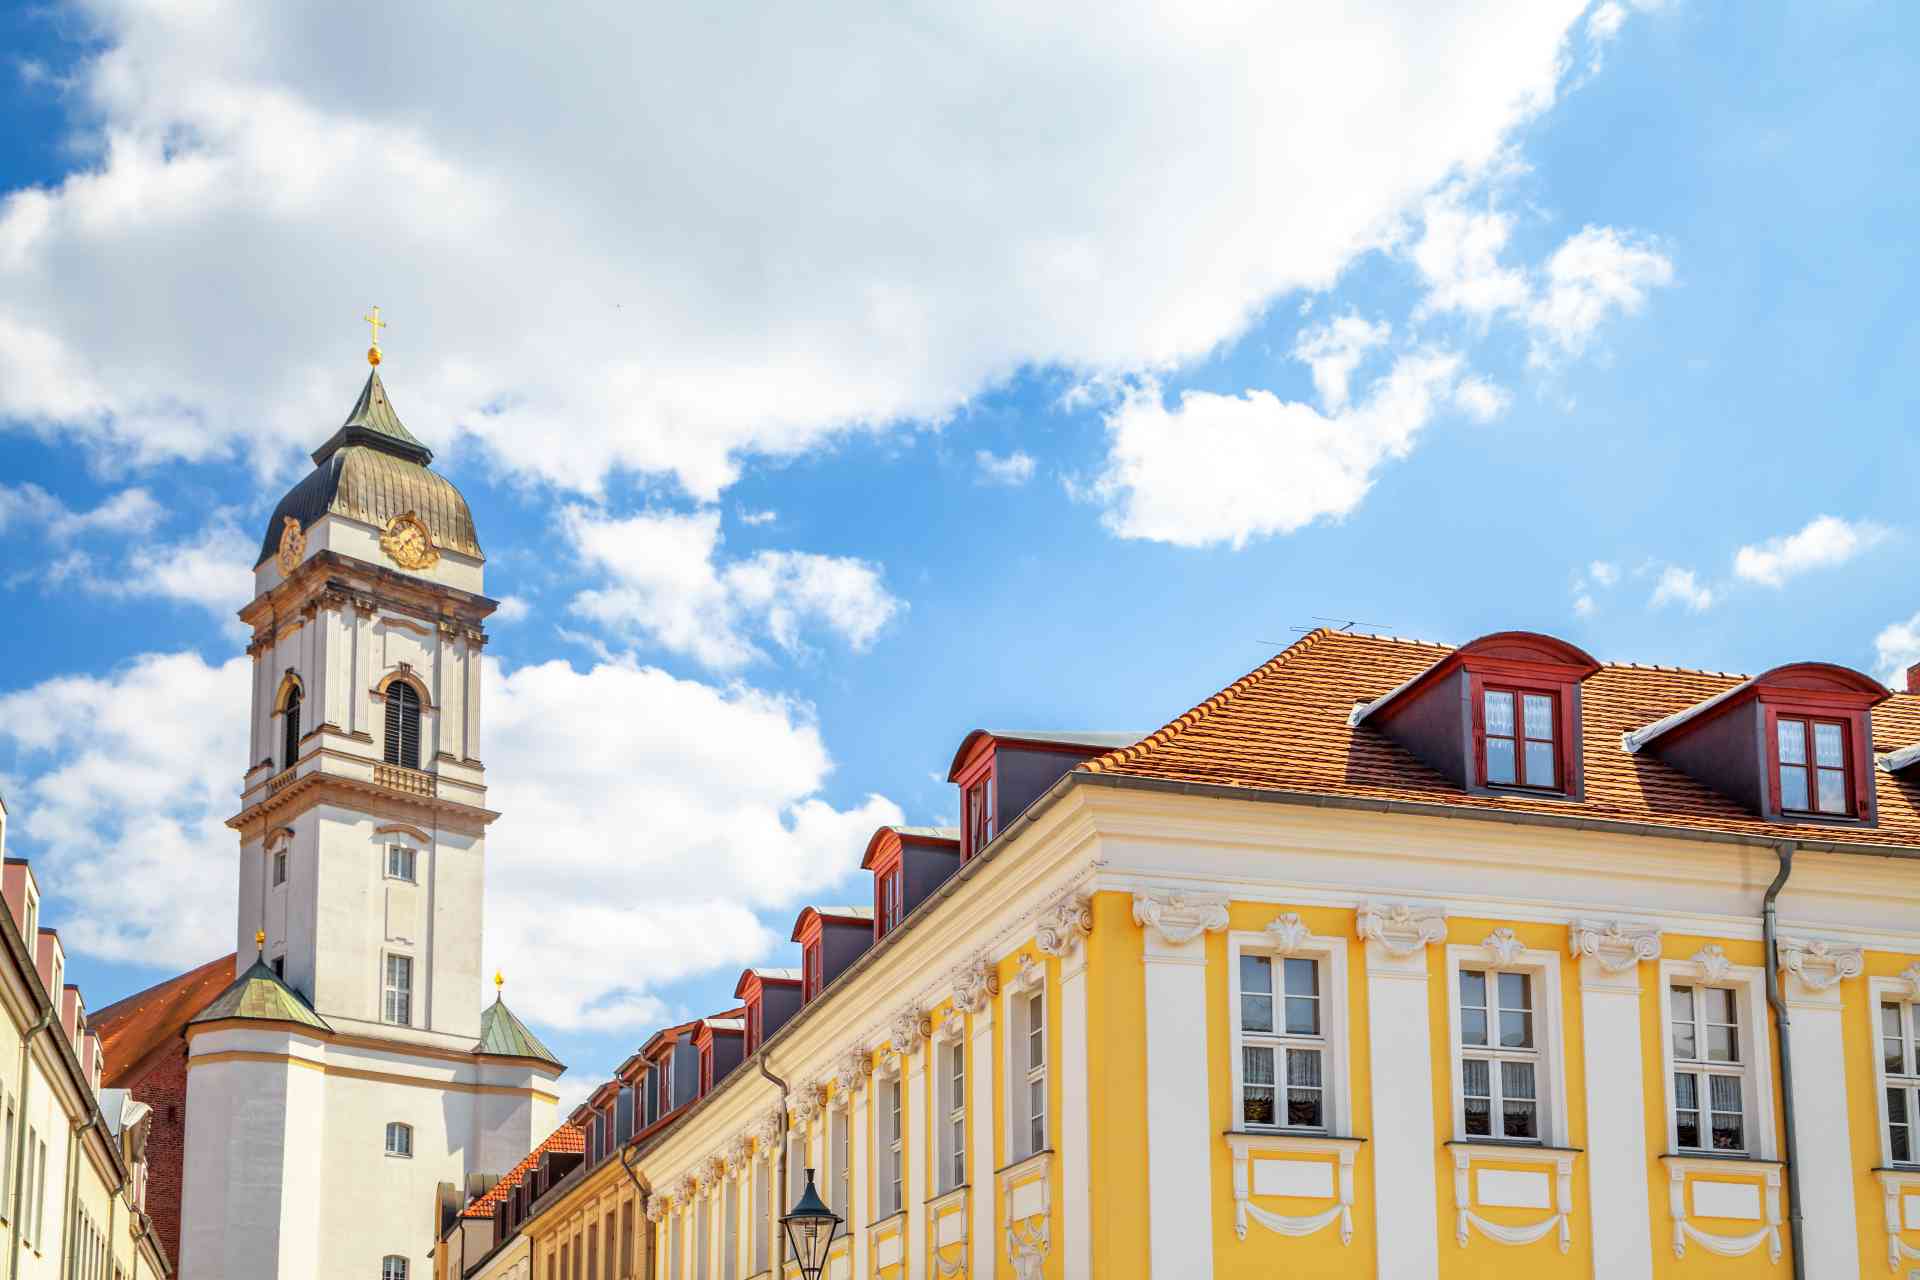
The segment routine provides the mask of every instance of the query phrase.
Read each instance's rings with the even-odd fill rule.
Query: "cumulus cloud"
[[[1512,397],[1510,392],[1487,379],[1477,375],[1461,379],[1454,389],[1452,402],[1473,420],[1484,423],[1490,422],[1501,415],[1510,406]]]
[[[1189,390],[1169,406],[1156,383],[1139,385],[1106,417],[1109,457],[1089,496],[1107,505],[1104,521],[1120,537],[1157,540],[1190,547],[1225,544],[1240,548],[1251,538],[1290,532],[1319,519],[1341,519],[1362,500],[1381,465],[1405,455],[1451,389],[1461,369],[1458,357],[1442,353],[1415,353],[1402,356],[1361,403],[1332,414],[1255,389],[1238,396]]]
[[[1545,267],[1543,289],[1528,307],[1527,319],[1532,335],[1530,361],[1537,366],[1552,364],[1559,356],[1579,356],[1597,330],[1612,313],[1637,313],[1651,289],[1670,284],[1674,275],[1671,261],[1655,246],[1610,227],[1589,226],[1569,238],[1552,254]]]
[[[145,488],[132,487],[117,492],[89,510],[77,511],[38,485],[29,483],[13,487],[0,485],[0,534],[15,525],[39,528],[53,541],[64,542],[89,534],[137,534],[149,532],[164,519],[166,512]]]
[[[1155,375],[1218,349],[1291,289],[1326,289],[1439,186],[1483,169],[1555,96],[1579,0],[1420,4],[1418,40],[1379,39],[1409,21],[1409,5],[1037,7],[996,3],[911,12],[879,3],[822,17],[795,7],[557,9],[535,24],[515,10],[473,10],[456,26],[417,6],[205,4],[148,7],[82,0],[99,43],[71,77],[88,166],[53,186],[13,190],[0,205],[0,420],[77,437],[119,463],[253,451],[281,463],[336,421],[356,382],[357,317],[372,300],[386,307],[389,384],[408,423],[438,446],[475,436],[510,470],[593,493],[612,471],[670,477],[697,500],[713,500],[749,455],[789,455],[841,432],[942,417],[1023,367]]]
[[[1457,183],[1428,198],[1424,203],[1422,236],[1411,249],[1411,258],[1428,289],[1418,309],[1421,315],[1455,311],[1483,319],[1502,312],[1519,310],[1528,304],[1532,289],[1525,270],[1500,263],[1514,226],[1512,216],[1492,206],[1472,208],[1467,190]]]
[[[1675,603],[1693,612],[1702,612],[1714,604],[1716,597],[1712,589],[1699,581],[1695,571],[1668,564],[1661,569],[1649,601],[1650,605],[1657,607]]]
[[[719,688],[630,663],[604,663],[583,671],[556,661],[507,671],[491,661],[485,669],[490,805],[504,814],[488,833],[487,970],[539,977],[513,988],[515,1009],[554,1027],[607,1029],[651,1026],[664,1012],[656,988],[693,974],[760,961],[783,941],[790,914],[804,900],[847,896],[867,839],[877,826],[902,820],[898,806],[875,794],[840,807],[822,797],[834,764],[807,705],[741,685]],[[193,653],[147,654],[108,675],[58,677],[0,696],[0,761],[9,779],[10,852],[33,856],[54,904],[47,917],[76,952],[128,964],[186,967],[231,948],[238,844],[223,821],[234,812],[246,758],[250,662],[243,655],[214,666]]]
[[[576,506],[564,511],[563,529],[586,566],[604,575],[606,584],[575,594],[572,610],[624,635],[640,637],[716,669],[735,669],[763,655],[754,637],[763,632],[785,651],[800,651],[807,627],[822,627],[857,651],[868,649],[888,623],[908,606],[885,589],[881,569],[863,560],[791,551],[762,551],[740,560],[720,561],[720,513],[711,508],[689,513],[650,511],[624,517]]]
[[[1035,471],[1035,460],[1023,451],[1017,450],[1003,457],[986,450],[978,450],[974,456],[982,482],[1013,487],[1021,486],[1030,481]]]
[[[777,518],[777,512],[773,510],[749,510],[741,507],[737,513],[742,523],[751,526],[761,526],[773,523]]]
[[[510,625],[524,620],[530,612],[530,607],[525,599],[514,595],[507,595],[500,598],[498,606],[491,619],[495,624]]]
[[[1316,391],[1327,413],[1338,413],[1348,405],[1350,379],[1368,353],[1384,345],[1391,337],[1391,326],[1385,321],[1370,323],[1356,313],[1350,312],[1323,326],[1302,332],[1297,339],[1292,353],[1295,359],[1308,365]]]
[[[1816,569],[1837,567],[1884,540],[1888,532],[1884,527],[1870,522],[1853,522],[1822,514],[1798,531],[1740,547],[1734,558],[1734,574],[1742,580],[1777,588],[1791,578]]]
[[[1876,670],[1882,680],[1895,689],[1905,690],[1905,674],[1908,667],[1920,661],[1920,612],[1903,621],[1891,623],[1875,636]]]

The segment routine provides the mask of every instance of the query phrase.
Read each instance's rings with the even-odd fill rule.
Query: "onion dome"
[[[407,430],[394,410],[376,369],[372,372],[345,421],[312,456],[316,468],[281,500],[268,522],[256,566],[274,555],[288,518],[296,520],[303,531],[325,515],[337,515],[381,530],[396,516],[411,512],[425,525],[435,548],[484,561],[468,504],[453,483],[429,469],[433,452]]]

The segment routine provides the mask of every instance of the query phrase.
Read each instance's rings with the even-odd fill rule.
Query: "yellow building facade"
[[[798,1197],[805,1169],[846,1224],[827,1274],[840,1280],[1081,1280],[1086,1277],[1755,1277],[1920,1275],[1920,1171],[1913,1133],[1920,1064],[1920,796],[1901,752],[1920,740],[1920,699],[1814,663],[1752,679],[1598,664],[1543,638],[1497,637],[1458,649],[1320,632],[1156,733],[1072,765],[1018,812],[992,813],[962,866],[677,1119],[624,1152],[646,1194],[653,1280],[736,1280],[784,1273],[777,1216]],[[1765,783],[1752,807],[1739,803],[1742,768]],[[1504,787],[1507,767],[1553,786]]]

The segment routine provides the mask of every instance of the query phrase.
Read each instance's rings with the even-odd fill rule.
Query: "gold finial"
[[[387,322],[380,319],[380,308],[374,305],[363,320],[371,325],[372,341],[367,356],[370,365],[377,366],[381,363],[380,338],[380,330],[387,326]]]
[[[257,930],[255,938],[257,949],[262,952],[264,951],[264,944],[266,936],[263,930]]]
[[[504,982],[503,974],[497,970],[494,976],[494,983],[497,993],[503,988]]]

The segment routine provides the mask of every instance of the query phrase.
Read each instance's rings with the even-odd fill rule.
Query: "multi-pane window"
[[[420,766],[420,740],[421,700],[417,691],[405,680],[395,679],[388,685],[385,695],[385,739],[382,750],[385,762],[417,770]]]
[[[273,860],[272,882],[275,887],[285,884],[288,878],[289,855],[287,850],[283,849],[275,852]]]
[[[668,1252],[668,1275],[676,1280],[683,1276],[681,1262],[682,1214],[677,1210],[670,1213],[667,1219]]]
[[[885,1144],[882,1183],[882,1217],[900,1212],[904,1206],[904,1168],[902,1106],[902,1081],[896,1076],[886,1081],[883,1090],[883,1112]]]
[[[966,789],[963,800],[967,857],[975,856],[994,838],[996,826],[994,778],[990,775]]]
[[[746,1039],[745,1052],[750,1055],[759,1047],[762,1039],[763,1016],[761,1000],[756,999],[747,1005],[746,1030]]]
[[[618,1275],[623,1278],[632,1276],[634,1261],[634,1205],[630,1202],[622,1205],[620,1219],[620,1246]]]
[[[940,1188],[944,1193],[965,1183],[966,1135],[966,1091],[965,1046],[959,1039],[943,1046],[940,1053],[942,1138],[940,1154]]]
[[[1784,717],[1776,719],[1780,806],[1783,811],[1845,816],[1852,812],[1847,782],[1846,731],[1842,723]]]
[[[395,844],[387,848],[386,877],[412,882],[416,879],[416,865],[417,851],[407,846]]]
[[[390,1024],[411,1025],[412,958],[404,955],[390,954],[385,957],[383,998],[383,1019]]]
[[[1016,999],[1014,1063],[1017,1082],[1015,1088],[1016,1107],[1013,1138],[1017,1160],[1037,1153],[1047,1147],[1047,1078],[1045,993],[1043,988]]]
[[[282,770],[290,769],[296,764],[301,733],[301,710],[302,694],[298,685],[288,688],[282,710],[283,718],[283,739]]]
[[[1486,688],[1483,692],[1483,779],[1489,786],[1516,786],[1552,790],[1560,787],[1556,747],[1555,698],[1552,694],[1513,689]]]
[[[823,944],[817,941],[803,948],[804,980],[803,998],[808,1001],[819,995],[824,986],[823,967]]]
[[[1461,1042],[1462,1128],[1463,1135],[1537,1141],[1540,1137],[1538,1081],[1541,1064],[1536,1032],[1533,974],[1523,972],[1463,969],[1458,974],[1459,1023]]]
[[[385,1129],[385,1151],[387,1155],[401,1157],[411,1157],[413,1153],[413,1131],[411,1126],[401,1122],[389,1122]]]
[[[737,1180],[729,1176],[725,1185],[724,1200],[722,1268],[722,1280],[739,1280],[739,1190]]]
[[[1320,961],[1309,957],[1277,957],[1249,952],[1239,955],[1242,1070],[1241,1119],[1248,1127],[1323,1130],[1327,1127],[1324,1078],[1326,1044],[1320,996]]]
[[[883,936],[896,928],[903,916],[903,867],[896,866],[881,876],[878,883],[879,934]]]
[[[769,1237],[771,1210],[769,1199],[769,1187],[770,1159],[756,1159],[752,1166],[753,1193],[752,1198],[753,1225],[752,1240],[752,1265],[756,1275],[770,1268],[769,1249]]]
[[[1684,1150],[1745,1151],[1745,1066],[1742,1060],[1738,993],[1730,988],[1676,985],[1670,989],[1670,1030],[1674,1073],[1675,1145]]]
[[[394,1254],[385,1256],[382,1263],[382,1280],[408,1280],[408,1259],[403,1255]]]
[[[851,1187],[850,1164],[850,1129],[848,1108],[836,1107],[830,1112],[828,1138],[829,1144],[828,1159],[830,1163],[825,1191],[830,1206],[843,1220],[847,1218]]]
[[[1916,1148],[1915,1131],[1920,1125],[1920,1005],[1884,1000],[1880,1005],[1882,1062],[1885,1087],[1890,1161],[1900,1164],[1920,1164],[1920,1148]]]
[[[694,1248],[695,1276],[702,1280],[707,1280],[711,1277],[710,1262],[710,1229],[711,1197],[703,1195],[697,1201]]]

